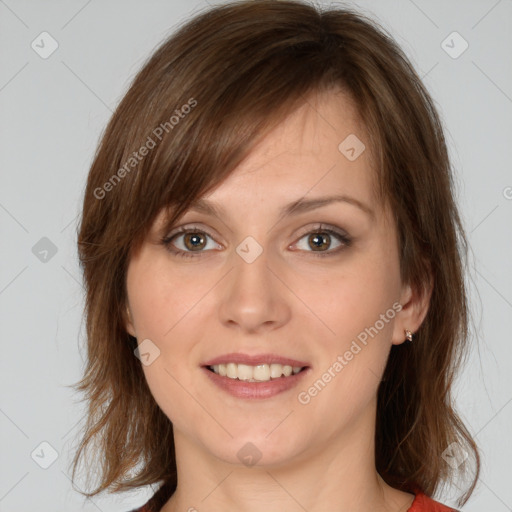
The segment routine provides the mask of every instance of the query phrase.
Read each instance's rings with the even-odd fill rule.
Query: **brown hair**
[[[126,271],[130,256],[142,243],[157,214],[165,207],[175,206],[169,225],[188,209],[190,203],[223,181],[267,132],[304,101],[308,93],[338,87],[350,94],[367,129],[380,193],[394,214],[398,231],[402,279],[421,292],[433,281],[429,311],[412,344],[393,345],[378,393],[375,457],[377,471],[390,486],[411,492],[418,488],[430,496],[457,474],[470,475],[470,487],[458,502],[463,505],[472,493],[480,472],[480,459],[475,442],[454,409],[450,390],[468,344],[468,313],[464,276],[466,241],[453,194],[452,175],[441,123],[431,98],[407,58],[385,30],[362,15],[346,9],[321,10],[300,1],[236,1],[204,11],[189,21],[157,49],[138,74],[117,108],[101,140],[88,177],[77,244],[86,288],[87,368],[76,389],[85,392],[89,411],[82,439],[73,462],[73,481],[79,461],[91,447],[101,463],[100,484],[88,497],[111,488],[115,492],[162,482],[159,503],[164,504],[177,486],[172,424],[151,396],[139,360],[133,354],[137,342],[125,331]],[[455,472],[443,457],[443,451],[455,441],[471,456]]]

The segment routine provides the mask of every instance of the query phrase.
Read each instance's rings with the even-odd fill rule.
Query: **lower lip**
[[[305,374],[309,372],[309,367],[298,373],[289,376],[262,382],[249,382],[218,375],[204,366],[203,369],[212,382],[233,396],[238,398],[251,399],[255,399],[270,398],[293,388],[303,378]]]

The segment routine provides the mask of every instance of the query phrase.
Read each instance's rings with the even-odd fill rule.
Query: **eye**
[[[188,258],[196,257],[207,251],[217,249],[222,249],[222,246],[214,241],[212,235],[194,225],[189,227],[181,227],[162,239],[162,243],[168,251],[177,256]],[[320,225],[313,230],[307,232],[300,237],[299,241],[288,248],[297,248],[302,251],[312,253],[316,256],[329,256],[337,254],[351,245],[352,240],[346,232],[326,226]],[[333,240],[337,244],[332,250]],[[305,243],[300,242],[305,238]]]
[[[167,249],[172,253],[178,256],[185,257],[194,257],[200,255],[195,253],[200,253],[217,248],[217,249],[222,247],[216,243],[211,243],[209,248],[209,239],[213,240],[212,236],[203,230],[193,226],[188,228],[180,228],[164,238],[162,242]]]
[[[315,256],[328,256],[336,254],[350,246],[352,240],[346,232],[320,225],[317,228],[302,235],[299,241],[290,247],[295,247],[306,252],[313,252]],[[333,238],[337,244],[332,250]],[[305,239],[305,243],[300,242]]]

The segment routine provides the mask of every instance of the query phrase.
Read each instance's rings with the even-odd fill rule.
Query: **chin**
[[[245,430],[243,434],[238,436],[232,431],[231,432],[234,438],[227,440],[223,443],[219,442],[212,444],[210,437],[205,447],[209,448],[213,455],[227,463],[249,467],[272,467],[284,465],[290,462],[306,449],[307,444],[304,439],[302,444],[296,439],[290,438],[289,431],[283,430],[280,436],[276,431],[268,435],[268,429],[265,433],[257,432],[252,433]]]

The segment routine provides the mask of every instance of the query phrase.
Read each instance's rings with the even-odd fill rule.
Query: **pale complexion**
[[[404,342],[404,328],[415,332],[426,315],[429,297],[421,297],[400,279],[397,233],[390,212],[374,197],[375,176],[370,167],[369,150],[351,162],[337,148],[350,133],[365,141],[367,136],[347,95],[331,92],[312,95],[306,103],[269,133],[232,174],[208,195],[201,197],[222,210],[221,217],[190,209],[168,233],[162,233],[163,217],[159,215],[144,245],[130,260],[127,276],[129,312],[127,330],[141,342],[148,338],[160,349],[160,356],[143,370],[155,400],[173,423],[178,471],[178,489],[164,507],[163,512],[190,510],[234,512],[407,511],[414,496],[387,486],[375,470],[374,441],[377,390],[392,345]],[[298,386],[268,399],[237,399],[210,382],[201,366],[209,359],[231,352],[250,354],[271,353],[308,362],[310,369]],[[346,351],[361,332],[371,326],[397,302],[403,307],[306,406],[300,403],[297,394],[308,389]],[[183,233],[174,239],[171,248],[193,254],[188,259],[172,254],[160,240],[181,226],[192,228],[206,239],[198,252]],[[282,216],[281,209],[300,199],[308,200],[336,195],[349,199]],[[248,235],[264,249],[261,255],[248,264],[235,250]],[[261,451],[261,459],[251,468],[242,464],[236,453],[249,442]],[[319,223],[350,238],[349,245],[319,228]],[[311,232],[324,233],[317,250]]]

